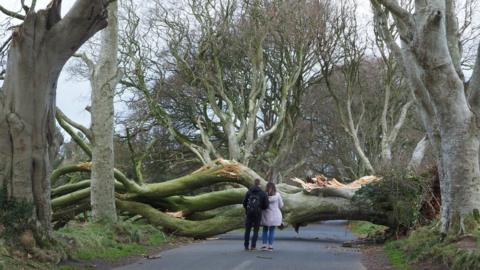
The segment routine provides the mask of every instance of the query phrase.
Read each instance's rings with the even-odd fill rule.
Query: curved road
[[[130,265],[114,269],[121,270],[213,270],[267,270],[271,269],[294,270],[363,270],[367,269],[361,264],[361,254],[355,249],[341,247],[342,242],[355,239],[351,232],[345,228],[345,221],[330,221],[319,224],[312,224],[305,227],[301,227],[298,236],[291,228],[281,231],[277,229],[276,240],[273,252],[265,251],[248,252],[243,250],[243,239],[241,230],[219,236],[219,240],[204,241],[180,247],[160,253],[161,258],[150,260],[142,260]],[[261,239],[256,246],[261,248]]]

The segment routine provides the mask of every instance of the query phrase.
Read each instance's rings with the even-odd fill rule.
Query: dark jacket
[[[264,191],[259,187],[258,186],[254,186],[250,188],[246,194],[243,201],[243,206],[246,210],[247,206],[247,204],[250,196],[253,194],[259,193],[260,201],[261,202],[260,207],[263,210],[267,209],[269,205],[269,202],[268,197]]]

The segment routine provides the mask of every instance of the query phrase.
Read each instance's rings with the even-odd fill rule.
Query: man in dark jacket
[[[244,198],[243,203],[246,213],[244,244],[245,250],[249,250],[250,233],[253,226],[253,234],[250,247],[250,250],[256,250],[256,242],[258,237],[258,233],[260,225],[262,210],[268,209],[268,197],[265,192],[261,190],[260,185],[260,179],[255,179],[254,186],[249,189]]]

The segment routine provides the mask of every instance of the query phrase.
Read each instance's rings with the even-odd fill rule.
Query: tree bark
[[[114,123],[113,119],[114,113],[114,107],[113,102],[116,86],[119,80],[119,74],[117,61],[118,41],[118,5],[116,0],[108,6],[108,27],[104,29],[102,33],[100,57],[99,62],[91,69],[92,103],[91,112],[93,141],[92,156],[92,176],[91,193],[92,215],[94,221],[113,222],[117,220],[114,191],[114,154],[113,137]]]
[[[415,1],[415,13],[411,14],[400,6],[396,1],[384,0],[372,1],[373,6],[383,5],[395,18],[402,42],[402,48],[393,43],[391,47],[396,54],[397,60],[403,67],[421,110],[424,124],[437,157],[440,179],[442,202],[441,220],[443,233],[466,233],[474,228],[466,228],[466,220],[480,209],[480,183],[479,152],[479,130],[475,104],[468,103],[464,88],[463,75],[459,69],[460,65],[460,54],[458,28],[456,24],[455,11],[451,0]],[[475,66],[474,75],[479,67]]]
[[[60,1],[54,0],[48,9],[36,12],[32,10],[27,14],[23,23],[14,29],[10,48],[8,54],[7,70],[3,86],[3,98],[0,108],[0,184],[7,187],[9,197],[31,202],[36,206],[33,218],[39,225],[39,231],[48,236],[51,227],[50,190],[51,157],[49,151],[52,146],[55,133],[55,102],[57,81],[61,70],[68,59],[79,47],[95,33],[106,26],[104,10],[106,5],[106,1],[78,0],[64,18],[60,18]]]
[[[418,172],[420,168],[421,163],[425,155],[426,150],[429,144],[428,137],[424,136],[417,144],[412,154],[412,156],[408,165],[408,169],[414,172]]]
[[[397,138],[398,134],[405,122],[409,109],[413,103],[413,101],[409,101],[405,103],[402,107],[400,114],[397,121],[393,127],[389,131],[388,127],[386,114],[388,110],[389,105],[387,99],[389,96],[390,86],[387,86],[387,93],[385,97],[386,100],[384,106],[384,110],[382,114],[382,121],[381,119],[382,127],[381,154],[382,164],[389,164],[392,159],[392,149],[393,145]]]
[[[446,28],[447,21],[445,15],[447,11],[445,2],[433,1],[430,6],[434,12],[427,14],[421,14],[417,16],[418,23],[417,30],[422,38],[415,51],[416,61],[423,72],[424,84],[430,95],[438,119],[440,135],[440,156],[444,175],[440,178],[442,189],[442,198],[448,198],[442,201],[443,219],[443,227],[446,232],[465,233],[464,220],[467,216],[471,215],[475,209],[480,209],[480,203],[477,199],[480,195],[479,144],[475,118],[469,107],[465,94],[464,85],[455,68],[454,60],[449,52],[448,39]],[[424,52],[423,48],[433,48]]]

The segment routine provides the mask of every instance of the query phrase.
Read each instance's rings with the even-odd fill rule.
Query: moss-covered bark
[[[178,235],[199,238],[203,238],[227,232],[241,227],[244,221],[243,216],[243,209],[238,207],[230,210],[222,214],[205,220],[195,221],[173,217],[158,210],[148,204],[130,201],[117,200],[117,206],[119,209],[133,213],[139,214],[146,218],[150,223],[161,226],[165,230]]]
[[[198,212],[206,211],[230,205],[233,205],[242,203],[243,197],[248,189],[245,188],[233,188],[231,189],[203,194],[196,196],[174,196],[168,197],[159,201],[158,205],[165,209],[169,211],[182,211],[185,216],[193,213]]]
[[[178,235],[202,238],[215,235],[243,227],[244,211],[241,204],[248,187],[252,185],[255,178],[260,178],[256,173],[239,163],[225,160],[218,160],[211,166],[203,167],[189,175],[161,183],[145,184],[139,185],[123,176],[116,186],[117,197],[116,204],[119,210],[135,215],[141,215],[151,223],[162,227],[167,231]],[[379,224],[392,225],[393,221],[389,219],[386,213],[375,213],[368,209],[368,204],[362,205],[352,204],[351,199],[353,191],[334,190],[330,189],[323,192],[308,193],[301,188],[284,184],[279,184],[278,188],[286,205],[282,210],[284,217],[284,223],[295,225],[323,220],[340,219],[355,219],[372,221]],[[69,217],[85,209],[85,201],[89,199],[90,188],[88,180],[76,184],[59,187],[54,190],[52,204],[55,211],[54,220],[61,220]],[[199,188],[207,187],[219,183],[228,183],[243,187],[230,188],[212,192],[200,193]],[[128,188],[131,184],[135,188]],[[262,180],[262,184],[267,183]]]

